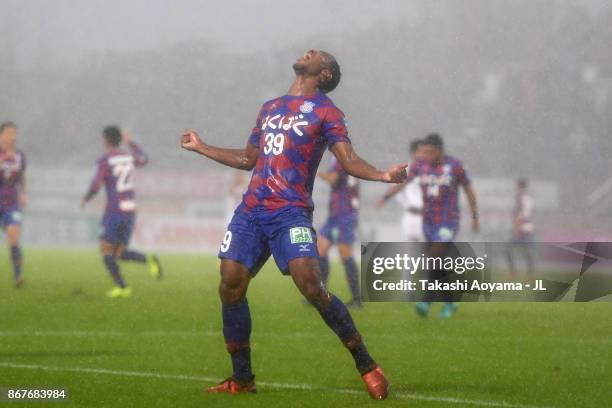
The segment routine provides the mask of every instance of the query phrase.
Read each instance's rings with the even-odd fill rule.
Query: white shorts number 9
[[[231,243],[232,235],[231,231],[228,230],[225,234],[221,245],[220,250],[222,252],[226,252],[229,248]]]

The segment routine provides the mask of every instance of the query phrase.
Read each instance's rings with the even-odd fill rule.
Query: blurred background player
[[[516,250],[523,254],[527,267],[527,279],[532,280],[534,269],[533,253],[534,235],[534,225],[532,219],[532,214],[534,206],[533,199],[527,190],[527,180],[523,178],[517,179],[516,190],[515,205],[512,214],[512,225],[511,238],[507,248],[507,257],[511,276],[516,276],[516,265],[514,259],[514,251]]]
[[[13,266],[15,287],[20,288],[24,282],[22,274],[22,255],[19,242],[21,229],[22,215],[22,209],[28,204],[25,189],[25,177],[26,161],[24,153],[16,148],[17,126],[12,122],[5,122],[0,124],[0,168],[2,172],[0,180],[0,213],[2,226],[5,231],[10,250],[10,255]]]
[[[346,306],[358,308],[362,307],[359,286],[359,274],[357,265],[353,256],[353,245],[355,241],[355,233],[358,223],[359,193],[359,181],[345,171],[334,156],[328,172],[319,172],[318,176],[327,182],[331,187],[328,218],[323,227],[319,231],[317,242],[317,246],[320,258],[322,283],[327,287],[330,270],[328,254],[332,245],[336,244],[345,272],[346,277],[352,297]]]
[[[410,181],[399,184],[394,190],[398,190],[395,196],[403,211],[401,222],[401,226],[404,240],[408,242],[424,242],[423,227],[423,195],[418,177]],[[418,140],[414,140],[410,145],[410,155],[412,162],[420,157],[420,149],[422,141]],[[382,208],[386,201],[383,196],[377,204],[377,209]]]
[[[227,166],[253,172],[248,188],[228,227],[220,248],[221,268],[220,296],[222,304],[223,331],[227,348],[232,360],[233,376],[206,390],[210,393],[243,393],[256,391],[250,352],[251,316],[246,296],[249,283],[272,254],[282,274],[290,275],[303,296],[315,307],[328,327],[336,334],[350,353],[371,397],[375,399],[385,399],[388,393],[388,384],[383,372],[370,355],[346,306],[335,296],[327,291],[321,280],[320,263],[312,221],[313,204],[312,191],[318,166],[326,148],[331,151],[348,174],[362,179],[392,183],[401,182],[406,175],[404,166],[395,166],[387,171],[379,171],[356,154],[349,140],[344,115],[327,96],[339,84],[341,75],[339,65],[333,56],[323,51],[309,50],[293,64],[295,78],[287,94],[265,102],[261,109],[255,125],[244,149],[230,149],[215,147],[204,143],[195,131],[188,130],[182,135],[181,146]]]
[[[445,154],[443,140],[437,133],[431,133],[421,142],[421,157],[414,161],[408,171],[407,183],[418,177],[421,186],[423,198],[423,231],[427,244],[427,257],[444,257],[452,247],[452,243],[459,230],[459,187],[463,187],[470,207],[473,231],[479,231],[479,223],[476,196],[462,163],[450,155]],[[416,304],[417,312],[424,317],[428,314],[431,303],[440,296],[445,303],[440,313],[440,317],[450,317],[455,313],[456,309],[451,293],[445,290],[440,293],[433,291],[426,291],[424,301]],[[448,272],[443,270],[428,270],[428,281],[446,281]],[[399,191],[402,185],[394,186],[384,195],[383,200],[387,201]]]
[[[134,199],[133,174],[135,167],[140,167],[147,164],[148,158],[136,143],[130,140],[128,134],[123,132],[116,126],[108,126],[103,131],[103,139],[106,152],[97,162],[97,171],[89,189],[82,201],[82,207],[95,196],[103,184],[106,190],[106,206],[102,221],[103,232],[100,238],[100,249],[105,266],[116,284],[114,288],[107,292],[108,297],[126,297],[131,295],[131,289],[126,284],[120,272],[117,258],[123,261],[131,261],[148,264],[152,276],[161,278],[162,270],[159,260],[155,255],[147,256],[141,252],[127,249],[135,223],[136,213],[136,205]],[[127,147],[127,151],[121,148],[122,141]]]

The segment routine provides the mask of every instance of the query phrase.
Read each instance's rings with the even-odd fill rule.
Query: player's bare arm
[[[80,204],[80,208],[84,208],[86,204],[96,196],[102,185],[102,181],[104,174],[102,169],[99,165],[96,174],[87,192],[83,197]]]
[[[363,159],[357,155],[350,143],[337,143],[332,146],[331,150],[345,171],[350,175],[359,179],[389,183],[400,183],[404,181],[406,177],[406,170],[407,164],[397,165],[392,167],[385,171],[380,171]]]
[[[258,155],[259,149],[248,142],[245,149],[235,149],[221,148],[209,145],[202,141],[197,132],[189,129],[183,133],[181,140],[181,146],[183,149],[195,152],[224,165],[238,169],[250,171],[254,168]]]
[[[22,171],[19,177],[19,181],[17,186],[18,190],[18,196],[19,204],[21,208],[25,208],[27,205],[28,199],[27,201],[26,184],[26,178],[24,172]]]
[[[404,181],[404,182],[391,186],[385,194],[377,201],[376,206],[379,209],[383,207],[386,203],[389,200],[401,191],[409,184],[408,180]]]
[[[336,185],[339,179],[339,174],[336,172],[318,172],[317,174],[319,178],[320,178],[325,181],[332,186]]]
[[[98,190],[92,187],[88,191],[85,195],[81,200],[80,207],[83,208],[84,208],[86,204],[94,198],[98,191]]]
[[[476,194],[471,183],[463,184],[463,188],[466,194],[466,195],[470,209],[470,211],[472,222],[472,227],[473,231],[478,232],[480,228],[479,217],[477,202]]]
[[[142,167],[147,165],[149,161],[147,154],[143,151],[137,143],[133,141],[131,133],[127,131],[122,129],[121,131],[122,143],[128,148],[134,159],[134,163],[136,167]]]

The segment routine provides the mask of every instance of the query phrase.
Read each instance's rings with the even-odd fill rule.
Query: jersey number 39
[[[265,139],[264,154],[268,155],[268,154],[272,153],[275,155],[280,155],[283,150],[285,138],[285,135],[281,133],[276,134],[272,133],[267,133]]]

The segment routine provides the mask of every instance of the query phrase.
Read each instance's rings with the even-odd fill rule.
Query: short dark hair
[[[0,133],[3,133],[5,129],[10,129],[8,128],[17,129],[17,125],[14,122],[10,121],[7,121],[0,123]]]
[[[522,188],[526,188],[528,183],[527,179],[523,177],[517,179],[517,185]]]
[[[410,153],[413,154],[415,153],[422,143],[422,140],[416,139],[418,140],[413,140],[410,144]]]
[[[442,137],[437,133],[430,133],[423,139],[422,144],[426,145],[430,145],[435,147],[441,150],[443,150],[444,146],[444,143]]]
[[[117,126],[112,125],[104,128],[103,133],[104,138],[111,146],[115,146],[116,147],[120,145],[122,140],[122,136],[120,128]]]
[[[338,85],[340,83],[341,75],[340,67],[335,57],[328,53],[323,51],[321,52],[325,59],[326,69],[329,69],[330,73],[330,77],[326,80],[319,83],[318,86],[321,91],[325,93],[328,93],[334,90]]]

